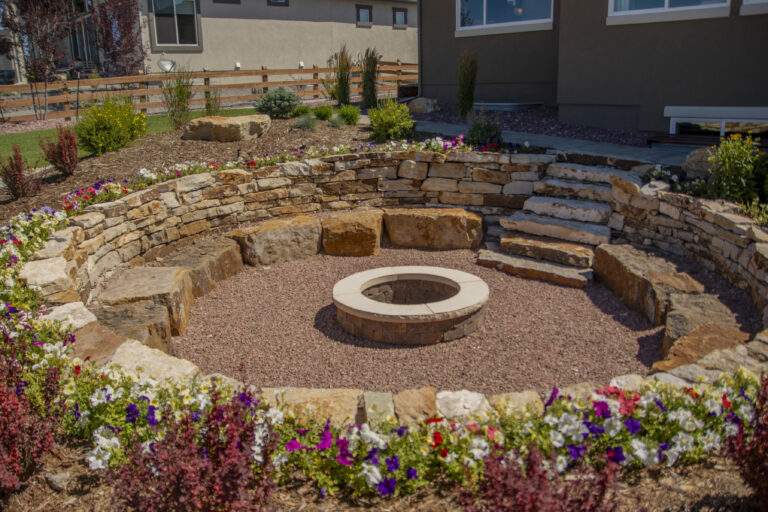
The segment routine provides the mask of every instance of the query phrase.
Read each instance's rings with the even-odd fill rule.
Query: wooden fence
[[[142,112],[162,112],[164,108],[161,85],[164,81],[173,80],[177,75],[173,72],[103,78],[58,81],[47,84],[21,84],[0,86],[0,120],[7,122],[23,122],[37,119],[34,108],[42,106],[47,98],[47,119],[72,119],[77,117],[83,109],[107,97],[129,97]],[[314,66],[309,68],[285,69],[269,69],[265,67],[253,70],[191,72],[194,96],[190,103],[194,106],[205,106],[207,97],[214,92],[218,92],[221,106],[241,104],[257,100],[270,89],[283,87],[292,89],[301,97],[308,100],[329,99],[323,84],[328,82],[335,70],[331,68]],[[416,83],[418,79],[417,64],[396,62],[382,62],[379,68],[378,92],[383,95],[391,95],[397,92],[399,85]],[[353,68],[351,93],[355,95],[361,92],[360,68]],[[36,89],[38,93],[36,100],[33,93]],[[247,94],[242,94],[243,90],[249,90]],[[235,94],[225,94],[229,91]]]

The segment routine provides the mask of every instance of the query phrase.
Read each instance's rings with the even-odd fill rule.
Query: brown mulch
[[[22,133],[32,131],[54,129],[60,126],[66,126],[74,124],[74,121],[67,121],[60,119],[51,119],[47,120],[38,120],[25,122],[21,123],[7,122],[0,123],[0,134]]]
[[[330,147],[343,144],[355,146],[367,143],[369,139],[369,129],[363,126],[334,128],[322,121],[313,132],[292,127],[296,120],[273,120],[271,128],[267,134],[255,140],[227,143],[182,140],[178,131],[148,135],[121,150],[96,157],[87,158],[82,161],[79,169],[74,176],[65,178],[51,171],[42,180],[40,191],[34,196],[13,201],[0,188],[0,222],[20,213],[44,206],[59,208],[63,195],[76,189],[90,185],[99,179],[110,178],[121,180],[134,175],[141,168],[151,169],[188,161],[211,161],[224,162],[234,160],[241,156],[248,158],[272,156],[320,146]]]
[[[643,471],[635,475],[626,475],[619,484],[619,512],[760,512],[765,510],[764,505],[758,502],[741,478],[735,465],[728,460],[717,458],[708,463],[690,467],[676,468],[657,468]],[[117,510],[117,504],[108,480],[104,474],[91,471],[84,462],[85,449],[57,447],[53,453],[47,457],[40,471],[33,475],[24,486],[4,503],[0,500],[0,509],[9,512],[103,512]],[[362,512],[368,510],[387,512],[415,511],[422,512],[461,512],[456,493],[443,494],[429,488],[414,496],[357,503],[333,497],[320,499],[317,492],[308,484],[298,484],[291,487],[280,487],[270,499],[270,508],[276,511],[337,512]],[[47,482],[47,476],[64,474],[65,488],[60,491],[54,490]]]

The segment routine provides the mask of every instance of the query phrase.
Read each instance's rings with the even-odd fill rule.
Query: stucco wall
[[[735,16],[740,2],[734,2],[730,18],[722,18],[612,26],[606,26],[608,0],[580,0],[576,2],[563,2],[560,10],[558,96],[561,119],[590,125],[660,131],[668,131],[668,121],[663,118],[664,105],[721,106],[768,106],[768,55],[768,15]]]
[[[264,66],[275,68],[297,68],[302,61],[307,68],[313,65],[324,66],[329,56],[345,43],[354,56],[370,47],[376,47],[386,60],[417,61],[417,11],[415,2],[374,0],[370,1],[338,0],[290,0],[289,7],[269,6],[266,0],[242,0],[240,4],[227,4],[215,3],[211,0],[200,0],[200,10],[202,51],[191,49],[170,50],[164,53],[152,50],[148,56],[150,71],[157,71],[157,61],[162,58],[168,58],[189,69],[225,70],[233,68],[238,61],[243,69],[252,69]],[[356,26],[356,3],[373,6],[373,26],[368,28]],[[405,30],[392,28],[392,7],[408,8],[408,26]],[[150,48],[150,25],[152,18],[147,12],[147,0],[143,0],[142,9],[142,22],[145,45]]]
[[[422,0],[421,52],[422,94],[427,97],[436,98],[442,103],[455,104],[458,58],[465,49],[472,52],[478,57],[478,74],[476,96],[478,101],[509,101],[554,103],[556,94],[557,68],[557,24],[554,30],[498,35],[490,35],[456,38],[454,34],[456,5],[454,0]],[[555,3],[555,20],[559,2]]]

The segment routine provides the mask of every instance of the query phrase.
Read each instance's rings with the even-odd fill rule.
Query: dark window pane
[[[370,7],[357,7],[357,21],[361,23],[372,23],[372,15]]]
[[[681,7],[695,6],[710,5],[725,5],[727,0],[670,0],[670,8]]]
[[[551,14],[551,0],[487,0],[487,24],[500,23],[505,23],[519,21],[525,21],[545,19],[549,19]]]
[[[403,26],[407,25],[407,10],[401,9],[393,9],[393,24],[397,26]]]
[[[483,0],[461,0],[460,5],[460,26],[463,27],[481,25],[483,24]]]
[[[195,2],[195,0],[175,0],[176,4],[176,14],[179,40],[177,44],[187,44],[192,45],[197,44]]]
[[[157,44],[177,44],[176,35],[176,25],[174,17],[174,8],[173,4],[174,0],[154,0],[154,16],[155,20]]]
[[[646,9],[663,8],[665,4],[664,0],[615,0],[615,12],[624,11],[642,10]]]

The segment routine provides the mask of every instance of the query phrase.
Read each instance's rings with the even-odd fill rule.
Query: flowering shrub
[[[755,167],[760,153],[757,145],[750,136],[743,137],[739,134],[734,134],[721,140],[720,144],[712,150],[708,160],[711,165],[708,185],[710,196],[730,200],[741,203],[747,203],[759,197],[758,188],[762,188],[763,183],[755,183]]]
[[[245,391],[227,402],[221,401],[216,390],[212,390],[213,406],[202,417],[189,412],[179,421],[171,423],[161,440],[134,444],[128,462],[115,472],[116,481],[115,492],[125,510],[190,511],[261,511],[272,489],[268,464],[262,464],[269,459],[273,445],[271,427],[264,410],[257,406],[257,401]],[[137,417],[140,413],[128,409],[126,413],[130,419]],[[170,410],[165,410],[166,416],[171,416]]]
[[[763,376],[761,387],[757,400],[754,417],[751,423],[738,422],[738,434],[730,439],[728,445],[728,452],[739,467],[742,478],[755,492],[757,498],[760,503],[768,503],[768,455],[768,376]],[[752,433],[748,434],[745,427],[749,427]]]
[[[75,133],[72,129],[59,126],[57,130],[57,142],[41,141],[41,147],[49,163],[58,171],[66,176],[70,176],[74,174],[79,164],[77,137]]]
[[[584,467],[575,472],[567,479],[553,472],[538,450],[533,448],[524,461],[517,458],[495,454],[486,458],[484,466],[484,477],[477,492],[466,492],[462,498],[467,512],[479,512],[483,511],[504,512],[610,512],[617,508],[614,484],[618,476],[618,466],[614,463],[609,463],[599,472],[589,467]]]
[[[11,196],[15,199],[32,195],[37,191],[39,184],[38,180],[31,176],[32,169],[28,167],[21,153],[21,148],[17,145],[13,145],[12,154],[5,163],[0,163],[0,176]]]
[[[111,201],[120,197],[130,192],[130,190],[126,185],[118,183],[110,179],[111,180],[99,180],[89,186],[78,189],[65,195],[62,201],[62,206],[66,212],[78,212],[87,206],[93,204]]]

